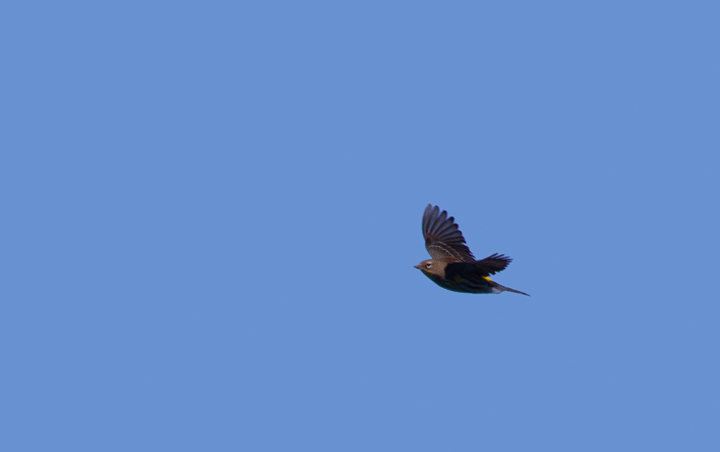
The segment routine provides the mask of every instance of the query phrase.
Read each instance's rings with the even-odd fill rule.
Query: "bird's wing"
[[[474,257],[465,243],[466,242],[453,217],[448,217],[446,211],[441,212],[437,206],[433,207],[430,203],[425,210],[422,221],[422,228],[427,250],[433,259],[441,259],[450,257],[459,261],[468,262],[475,262]]]
[[[512,261],[510,257],[500,254],[496,253],[481,260],[476,261],[475,264],[476,268],[483,276],[492,275],[505,269]]]

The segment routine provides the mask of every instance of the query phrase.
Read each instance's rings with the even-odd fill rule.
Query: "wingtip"
[[[433,205],[432,204],[428,204],[423,214],[423,219],[428,219],[431,215],[433,209]]]

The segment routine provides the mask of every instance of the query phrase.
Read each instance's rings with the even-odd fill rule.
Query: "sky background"
[[[10,451],[702,451],[720,451],[718,244],[720,80],[718,5],[689,1],[513,2],[40,2],[6,2],[1,6],[0,181],[2,216],[0,307],[0,449]],[[478,259],[499,251],[515,259],[496,281],[531,294],[469,295],[442,290],[412,267],[427,257],[420,219],[428,202],[454,215]]]

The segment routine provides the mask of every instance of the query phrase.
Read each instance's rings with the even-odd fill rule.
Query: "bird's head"
[[[444,278],[445,272],[446,262],[438,260],[426,260],[413,267],[421,270],[424,274],[433,274]]]

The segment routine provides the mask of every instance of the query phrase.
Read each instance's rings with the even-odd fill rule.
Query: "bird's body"
[[[447,264],[444,270],[444,276],[441,276],[427,272],[422,272],[434,282],[440,286],[451,291],[469,293],[499,293],[499,291],[494,291],[492,282],[488,276],[470,279],[464,276],[473,273],[475,270],[474,265],[470,263],[458,262]]]
[[[494,254],[482,260],[476,260],[467,246],[464,238],[453,217],[448,217],[446,211],[440,212],[439,207],[428,204],[423,216],[422,227],[427,249],[433,259],[424,261],[414,267],[419,269],[429,278],[438,285],[451,291],[467,293],[499,293],[506,291],[527,295],[526,293],[503,286],[490,279],[489,275],[504,270],[513,259],[500,254]]]

